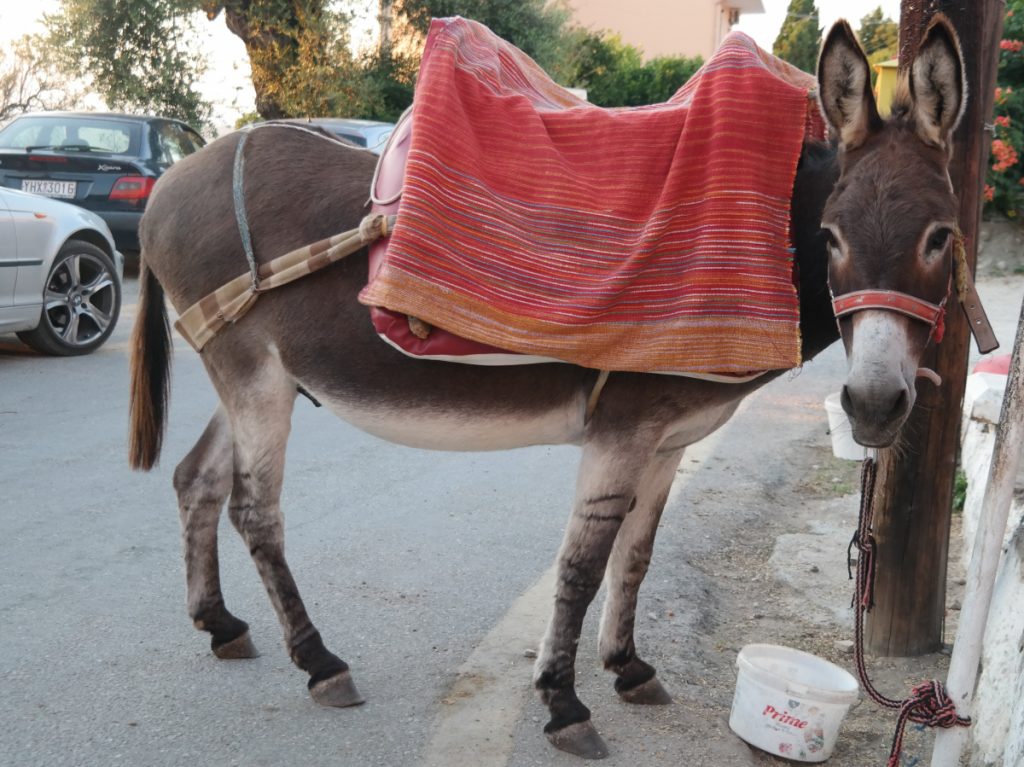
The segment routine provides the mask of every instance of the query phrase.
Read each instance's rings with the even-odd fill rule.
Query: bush
[[[991,147],[990,163],[984,189],[986,214],[996,214],[1017,220],[1024,212],[1024,176],[1022,172],[1021,154],[1024,150],[1024,0],[1008,0],[1003,39],[1000,44],[999,61],[994,109],[994,135]]]

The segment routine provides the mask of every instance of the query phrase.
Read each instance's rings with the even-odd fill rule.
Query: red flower
[[[991,185],[985,184],[984,189],[983,195],[985,200],[989,202],[993,201],[994,197],[995,190]],[[1024,183],[1024,179],[1022,179],[1022,183]]]
[[[1009,116],[1002,115],[995,117],[994,121],[996,125],[1005,128],[1009,128],[1011,124],[1011,120]]]
[[[1024,41],[1005,39],[1000,41],[1000,49],[1006,51],[1011,51],[1018,54],[1024,47]]]
[[[996,161],[992,166],[993,171],[998,172],[1003,172],[1017,163],[1019,159],[1016,151],[1011,144],[1000,139],[995,139],[992,143],[991,152]]]

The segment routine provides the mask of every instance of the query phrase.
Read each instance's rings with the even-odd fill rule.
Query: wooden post
[[[970,338],[968,326],[954,294],[947,305],[946,332],[941,345],[929,347],[921,364],[936,370],[944,382],[938,388],[920,378],[918,400],[903,430],[905,448],[881,451],[875,497],[877,565],[874,608],[869,614],[866,634],[869,653],[885,656],[915,656],[941,649],[945,607],[947,562],[952,501]],[[960,202],[959,219],[966,241],[968,266],[975,271],[982,190],[991,136],[984,126],[990,122],[1004,6],[999,0],[956,2],[949,0],[901,0],[900,68],[906,68],[934,12],[944,12],[959,33],[966,65],[968,100],[965,115],[954,137],[954,152],[950,172]]]

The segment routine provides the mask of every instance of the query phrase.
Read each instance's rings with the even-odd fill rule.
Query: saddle
[[[369,308],[372,323],[379,336],[391,345],[410,356],[427,359],[460,362],[469,364],[512,365],[554,360],[522,355],[462,337],[438,327],[432,327],[418,318],[372,304]],[[379,160],[371,186],[372,215],[396,216],[399,210],[412,130],[412,109],[401,115]],[[369,246],[369,282],[373,281],[384,264],[390,241],[390,237],[377,240]]]
[[[622,109],[596,108],[554,83],[529,57],[476,22],[457,18],[434,20],[425,48],[414,105],[398,124],[380,160],[372,186],[373,213],[398,214],[391,236],[371,245],[369,284],[360,295],[380,336],[410,356],[486,364],[518,364],[560,360],[599,369],[673,373],[731,380],[800,364],[799,314],[788,235],[790,195],[803,140],[824,137],[825,129],[813,97],[814,78],[761,51],[749,37],[735,32],[677,94],[664,104]]]

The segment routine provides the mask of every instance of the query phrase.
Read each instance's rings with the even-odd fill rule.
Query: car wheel
[[[103,344],[115,328],[121,305],[121,287],[114,264],[108,255],[96,246],[80,240],[69,240],[62,247],[52,265],[44,284],[42,312],[39,325],[34,330],[18,333],[19,338],[34,349],[46,354],[65,356],[86,354],[93,351]]]

